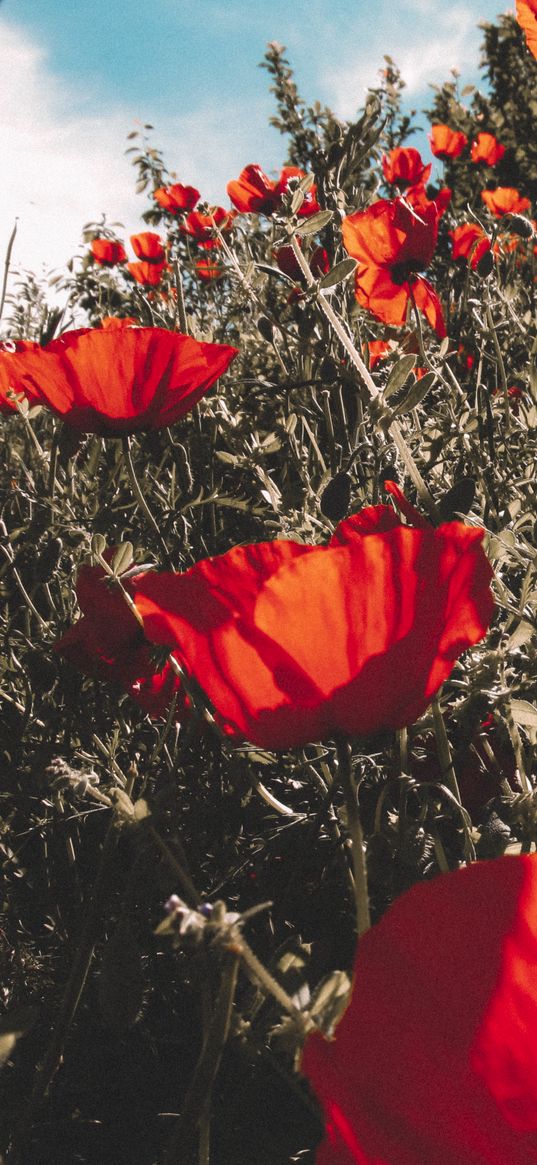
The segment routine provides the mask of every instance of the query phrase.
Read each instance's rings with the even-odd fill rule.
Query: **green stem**
[[[173,266],[177,299],[177,316],[181,333],[185,335],[189,335],[187,320],[181,269],[179,259],[175,258]]]
[[[182,1165],[185,1161],[185,1146],[190,1145],[193,1131],[197,1130],[205,1110],[220,1064],[223,1051],[228,1037],[238,974],[239,956],[234,950],[226,953],[219,991],[211,1024],[178,1120],[171,1135],[164,1158],[165,1165]]]
[[[465,838],[465,849],[467,860],[472,861],[476,859],[475,848],[470,833],[467,814],[462,805],[461,796],[453,763],[450,745],[438,697],[435,697],[431,704],[432,709],[437,750],[441,768],[442,782],[446,784],[461,810],[461,817]]]
[[[317,301],[323,313],[329,322],[357,372],[360,380],[367,390],[371,400],[380,400],[382,394],[372,378],[370,373],[337,314],[334,310],[325,294],[319,289]],[[393,420],[389,426],[389,432],[418,494],[421,503],[436,524],[439,520],[438,511],[428,488],[420,472],[397,421]],[[315,286],[315,281],[294,234],[291,238],[291,244],[296,258],[309,286]]]
[[[83,930],[65,989],[60,1010],[44,1060],[38,1072],[16,1148],[15,1157],[22,1159],[35,1120],[61,1062],[66,1040],[80,1001],[93,956],[94,947],[98,937],[100,920],[102,916],[104,894],[107,887],[111,859],[115,849],[118,833],[116,825],[113,821],[109,826],[103,847],[99,869],[90,900],[87,906]]]
[[[353,867],[357,933],[359,937],[369,929],[371,925],[368,894],[367,875],[364,848],[364,839],[357,801],[357,791],[352,770],[351,748],[347,740],[340,738],[337,742],[338,768],[344,793],[348,827],[351,841],[352,863]]]
[[[133,493],[148,522],[156,535],[160,544],[167,567],[171,567],[171,563],[168,549],[164,540],[159,526],[143,494],[137,478],[136,472],[133,464],[130,447],[130,439],[128,436],[122,438],[124,462],[126,467]]]

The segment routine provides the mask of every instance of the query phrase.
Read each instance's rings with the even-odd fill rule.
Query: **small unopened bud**
[[[529,239],[535,234],[532,222],[525,216],[517,214],[505,216],[504,222],[510,232],[517,235],[523,239]]]
[[[491,250],[487,250],[483,255],[476,266],[476,273],[483,278],[489,277],[494,267],[494,258]]]
[[[323,515],[333,522],[339,521],[345,517],[350,503],[351,493],[351,479],[348,473],[341,471],[334,476],[323,491],[320,501],[320,508]]]

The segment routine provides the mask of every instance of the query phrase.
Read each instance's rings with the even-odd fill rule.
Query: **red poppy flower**
[[[158,264],[162,265],[165,261],[165,251],[160,237],[156,232],[146,231],[131,236],[130,241],[136,256],[141,260],[154,264]]]
[[[215,259],[204,259],[196,261],[195,267],[198,277],[205,282],[212,282],[222,278],[226,273],[225,267]]]
[[[387,155],[383,155],[381,160],[383,173],[387,183],[398,186],[403,189],[409,186],[424,184],[429,180],[432,164],[425,165],[418,150],[414,148],[398,147],[390,151]]]
[[[317,1165],[521,1165],[537,1160],[537,859],[534,855],[506,857],[476,863],[414,887],[397,900],[380,922],[361,938],[355,966],[354,990],[350,1004],[330,1044],[314,1034],[306,1045],[303,1065],[325,1108],[328,1136],[317,1155]]]
[[[90,245],[90,248],[93,259],[100,265],[110,267],[126,261],[127,255],[123,245],[119,242],[103,238],[94,238]]]
[[[205,214],[195,211],[189,213],[181,227],[181,231],[190,236],[198,243],[203,243],[214,240],[214,222],[219,227],[220,231],[225,232],[231,230],[236,215],[235,211],[227,211],[221,207],[214,207],[211,214]]]
[[[474,164],[483,163],[491,167],[497,164],[503,157],[505,153],[505,147],[498,142],[493,134],[482,132],[477,134],[476,138],[473,142],[471,148],[471,160]]]
[[[495,217],[501,217],[505,214],[510,213],[515,214],[522,213],[530,208],[531,204],[529,199],[520,195],[519,191],[514,188],[506,187],[498,187],[494,190],[485,190],[481,192],[481,197],[489,210]]]
[[[460,131],[453,130],[445,124],[437,124],[431,126],[431,131],[429,138],[432,153],[437,157],[445,159],[458,157],[464,150],[467,144],[467,138],[465,134]]]
[[[469,222],[463,224],[448,232],[452,240],[452,256],[454,260],[461,258],[468,260],[472,268],[475,269],[483,255],[492,247],[489,239],[481,227],[476,223]]]
[[[292,166],[283,167],[277,182],[271,181],[258,165],[252,164],[244,168],[237,180],[227,184],[227,192],[234,205],[240,212],[270,215],[280,209],[282,197],[288,190],[291,179],[304,177],[305,173],[302,169]],[[320,208],[316,198],[316,187],[312,186],[305,196],[304,201],[298,212],[299,217],[310,216],[317,213]]]
[[[451,201],[452,195],[452,191],[449,187],[445,187],[438,189],[430,196],[423,185],[420,185],[406,189],[404,196],[404,201],[417,210],[418,214],[431,204],[435,207],[438,219],[444,214]],[[429,187],[429,191],[433,188]]]
[[[174,694],[177,699],[178,720],[184,716],[188,702],[180,681],[167,661],[160,670],[156,661],[154,648],[145,638],[139,622],[129,608],[120,590],[111,583],[100,567],[83,566],[79,572],[77,582],[77,599],[83,616],[54,644],[54,650],[84,674],[116,684],[153,717],[166,716]],[[133,581],[123,578],[122,584],[132,597]],[[113,551],[106,554],[110,560],[113,555]]]
[[[372,371],[377,365],[380,362],[393,352],[394,348],[391,341],[387,340],[372,340],[367,342],[367,349],[369,357],[369,367]]]
[[[358,261],[355,279],[355,292],[358,302],[385,324],[404,325],[412,297],[418,309],[424,314],[440,338],[446,334],[441,305],[434,289],[418,272],[430,263],[436,246],[439,214],[435,203],[414,191],[413,206],[404,199],[380,200],[365,210],[345,218],[342,225],[343,241],[348,253]]]
[[[156,328],[124,328],[114,332],[100,329],[67,333],[44,348],[25,352],[9,357],[11,382],[16,390],[30,394],[78,431],[117,435],[164,427],[176,422],[194,406],[227,368],[237,353],[237,349],[224,345],[199,342],[190,337]]]
[[[481,547],[482,531],[458,523],[418,530],[402,526],[390,506],[369,508],[340,524],[329,546],[308,546],[285,540],[235,547],[222,556],[200,562],[183,574],[164,573],[145,578],[136,588],[135,602],[143,617],[147,638],[171,646],[206,694],[224,731],[270,749],[284,749],[344,733],[354,735],[407,725],[420,716],[464,649],[484,636],[493,608],[489,587],[491,569]]]
[[[175,215],[184,211],[189,211],[193,210],[200,198],[200,192],[193,187],[177,183],[167,187],[163,187],[158,189],[153,192],[153,196],[157,202],[162,208],[170,213]]]
[[[516,0],[516,18],[518,23],[525,33],[527,46],[536,59],[537,57],[537,0]]]
[[[292,247],[287,244],[275,250],[274,255],[279,269],[297,282],[302,282],[304,277]],[[330,268],[330,261],[327,249],[319,246],[313,252],[309,260],[310,270],[316,279],[327,273]]]
[[[134,326],[135,327],[139,326],[139,322],[133,317],[127,317],[105,316],[100,322],[100,328],[109,331],[115,331]]]
[[[167,266],[165,262],[159,263],[145,261],[132,262],[127,264],[127,269],[129,273],[136,282],[143,286],[156,287],[160,283],[164,269]]]

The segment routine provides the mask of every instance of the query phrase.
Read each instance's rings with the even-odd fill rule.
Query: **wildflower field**
[[[404,82],[391,58],[354,123],[300,99],[284,48],[270,43],[264,62],[282,135],[282,168],[272,178],[253,162],[231,179],[218,207],[167,167],[148,126],[131,134],[128,146],[145,210],[131,240],[105,218],[84,227],[84,244],[52,288],[5,265],[0,350],[0,655],[1,863],[0,1161],[8,1165],[522,1165],[537,1161],[536,425],[537,392],[537,0],[517,0],[517,12],[483,27],[482,90],[453,75],[418,116],[405,113]],[[427,148],[412,145],[417,126],[428,133]]]

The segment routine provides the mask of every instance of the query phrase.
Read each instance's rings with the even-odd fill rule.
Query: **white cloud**
[[[476,25],[476,13],[469,7],[461,5],[447,7],[442,0],[405,0],[409,20],[404,21],[400,10],[396,21],[382,22],[374,39],[368,45],[368,60],[364,61],[363,41],[350,30],[346,41],[354,47],[339,60],[338,67],[325,70],[323,81],[336,112],[343,117],[351,117],[362,104],[365,90],[378,84],[378,71],[383,65],[384,54],[390,55],[396,62],[406,83],[405,94],[412,99],[419,94],[426,94],[429,83],[440,83],[450,79],[450,70],[456,67],[463,75],[470,72],[475,80],[481,34]],[[412,12],[428,18],[429,30],[424,32],[421,20],[418,32],[412,20]]]
[[[117,103],[96,114],[95,109],[103,106],[97,95],[72,86],[52,73],[45,53],[21,27],[0,17],[0,153],[3,171],[0,186],[0,268],[16,216],[18,228],[11,265],[35,271],[61,268],[80,246],[82,226],[105,213],[109,222],[122,221],[126,232],[118,232],[121,238],[144,227],[139,218],[148,205],[147,198],[135,195],[136,174],[124,153],[127,133],[134,128],[136,116],[150,122],[152,109],[132,110]],[[177,170],[179,179],[200,189],[203,197],[227,205],[226,184],[247,162],[260,160],[258,149],[266,141],[256,133],[256,119],[266,121],[266,111],[249,108],[251,116],[244,118],[239,105],[232,102],[157,121],[153,142],[163,148],[168,168]]]

